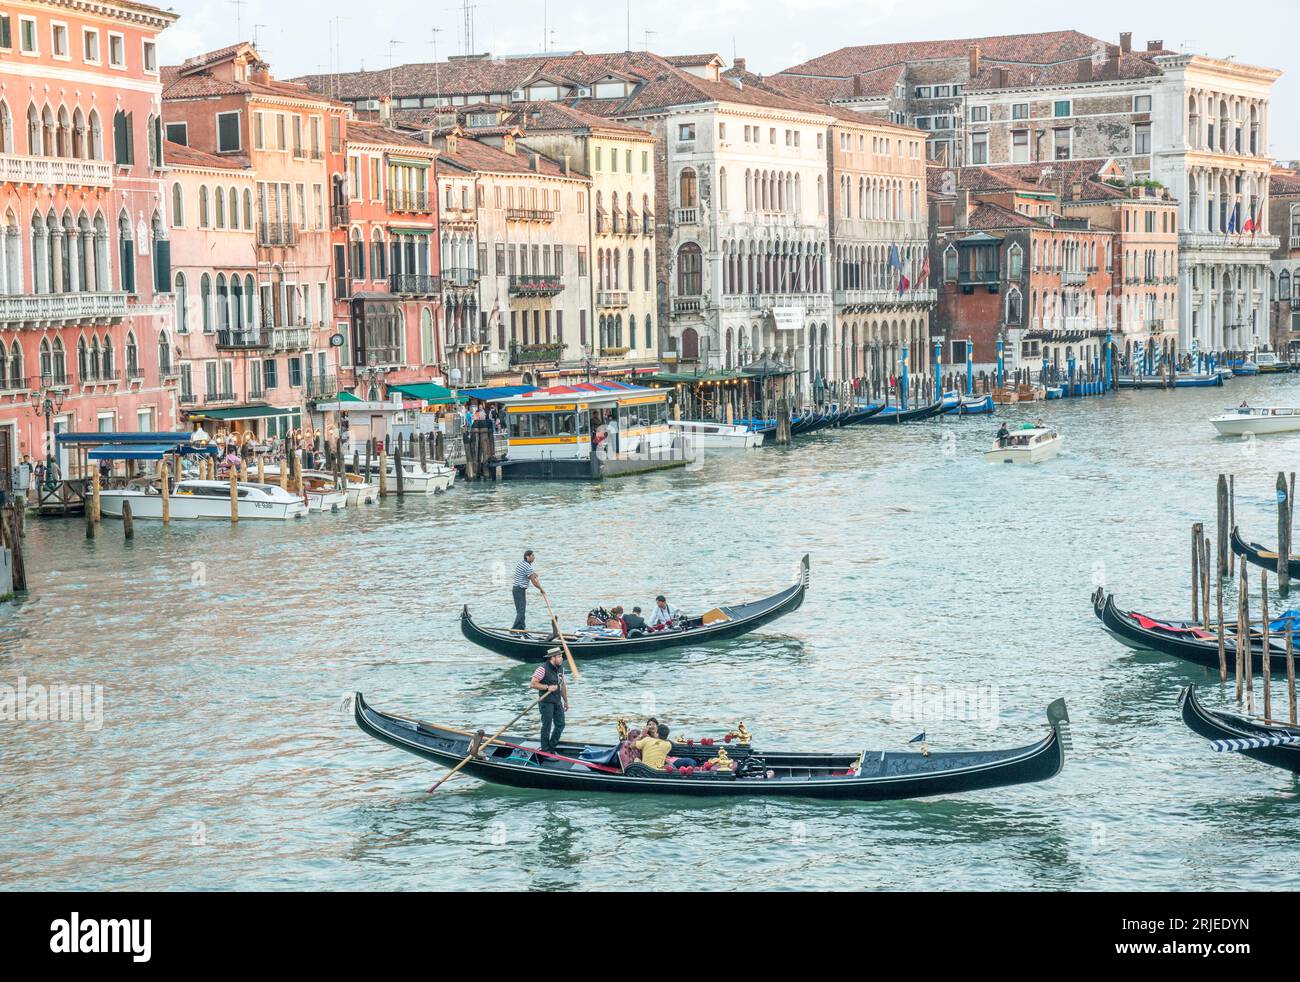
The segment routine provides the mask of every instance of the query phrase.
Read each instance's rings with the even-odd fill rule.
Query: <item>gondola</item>
[[[1209,710],[1198,699],[1195,686],[1189,685],[1182,690],[1179,700],[1183,721],[1192,731],[1214,742],[1216,750],[1236,752],[1262,763],[1300,774],[1300,728],[1274,723],[1266,723],[1240,715]]]
[[[684,627],[624,638],[586,638],[581,635],[566,635],[569,649],[577,660],[626,654],[636,654],[710,642],[740,636],[800,608],[809,584],[809,558],[806,554],[801,561],[794,583],[771,597],[751,602],[719,606],[705,614],[688,618]],[[461,631],[468,640],[486,649],[523,661],[538,662],[556,643],[549,628],[526,632],[487,628],[476,624],[465,605],[461,617]]]
[[[1094,610],[1106,631],[1126,646],[1136,650],[1146,650],[1166,654],[1213,669],[1219,668],[1218,639],[1214,633],[1195,626],[1160,620],[1130,611],[1122,611],[1115,605],[1113,596],[1099,588],[1093,596]],[[1270,637],[1270,662],[1273,673],[1285,673],[1285,643]],[[1235,672],[1237,643],[1235,633],[1226,631],[1224,642],[1225,659],[1229,672]],[[1262,636],[1252,635],[1253,671],[1262,672],[1264,663]]]
[[[909,410],[900,410],[895,406],[883,407],[880,412],[859,422],[868,425],[888,425],[927,420],[942,415],[944,408],[942,400],[930,405]]]
[[[884,411],[885,406],[881,404],[864,406],[847,411],[840,423],[841,427],[853,426],[867,421]]]
[[[761,752],[742,741],[720,744],[734,765],[724,772],[695,770],[686,773],[655,771],[638,762],[623,769],[618,762],[617,745],[559,744],[555,753],[540,753],[535,741],[505,736],[480,747],[480,754],[462,769],[465,773],[491,783],[546,791],[650,793],[704,796],[793,797],[850,800],[891,800],[957,793],[1043,781],[1058,775],[1071,742],[1065,700],[1057,700],[1047,710],[1050,732],[1035,744],[1008,750],[927,753],[873,750],[833,753]],[[453,767],[470,754],[475,734],[380,712],[369,706],[360,692],[354,694],[353,712],[357,724],[366,734],[427,760]],[[714,746],[674,744],[670,757],[690,759],[700,766],[719,755]]]
[[[1263,546],[1257,543],[1247,543],[1240,535],[1238,529],[1234,527],[1231,534],[1231,548],[1235,554],[1244,558],[1253,565],[1275,573],[1277,569],[1277,552],[1268,550]],[[1288,559],[1289,577],[1294,578],[1300,578],[1300,557]]]

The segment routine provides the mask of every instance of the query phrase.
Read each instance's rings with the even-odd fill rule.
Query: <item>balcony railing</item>
[[[430,213],[434,210],[432,194],[427,191],[411,191],[389,190],[387,194],[387,204],[389,211],[396,212],[419,213]]]
[[[477,285],[479,278],[479,273],[477,269],[469,268],[443,268],[442,273],[442,283],[445,288],[471,288]]]
[[[81,374],[80,383],[83,387],[87,386],[115,384],[121,381],[121,373],[114,369],[92,369]]]
[[[677,225],[696,225],[699,221],[699,208],[678,208],[675,213],[675,220]]]
[[[301,350],[311,347],[311,329],[307,327],[294,327],[292,328],[273,328],[270,332],[270,345],[273,351],[288,351]]]
[[[1061,273],[1062,281],[1065,285],[1082,285],[1086,282],[1087,274],[1081,270],[1066,270]]]
[[[25,393],[39,388],[41,379],[34,377],[28,378],[18,377],[14,378],[0,377],[0,395],[7,395]]]
[[[107,188],[111,186],[113,166],[110,162],[0,154],[0,183]]]
[[[703,307],[703,297],[683,297],[672,299],[672,308],[674,313],[697,313],[702,311]]]
[[[317,147],[311,149],[310,154],[311,159],[318,161],[324,159],[324,153],[322,149]]]
[[[44,295],[0,295],[0,325],[7,327],[26,326],[38,328],[61,326],[72,323],[91,321],[97,324],[105,324],[119,321],[127,316],[127,295],[123,293],[71,293]]]
[[[263,329],[229,330],[217,330],[216,335],[216,347],[220,350],[246,350],[265,349],[270,343],[270,331]]]
[[[958,281],[960,286],[987,285],[996,285],[1000,279],[1000,271],[996,269],[987,270],[960,270]]]
[[[192,405],[196,403],[195,395],[192,390],[182,389],[179,396],[180,403],[183,405]]]
[[[234,402],[236,398],[234,392],[227,390],[208,390],[205,397],[205,403],[209,405],[217,403]]]
[[[421,274],[394,273],[390,278],[390,288],[393,293],[406,295],[423,296],[430,296],[440,292],[440,282],[437,276]]]
[[[653,237],[656,231],[656,226],[654,216],[649,214],[644,217],[642,225],[642,235],[648,237]]]
[[[604,308],[626,308],[629,304],[629,293],[623,292],[599,291],[597,295],[598,306]]]
[[[510,361],[512,365],[521,365],[554,362],[562,358],[565,350],[565,344],[553,343],[533,345],[520,345],[512,343],[510,351]]]
[[[327,400],[336,397],[340,391],[337,378],[334,374],[321,377],[312,377],[308,382],[306,395],[308,399],[321,400]]]
[[[285,222],[275,222],[271,223],[263,222],[258,227],[257,244],[261,247],[287,247],[297,245],[297,229],[293,224]]]
[[[507,221],[521,221],[549,223],[554,221],[555,213],[549,210],[518,208],[508,208],[506,212]]]
[[[564,285],[562,277],[558,275],[542,274],[511,276],[509,283],[509,294],[517,296],[541,297],[554,296],[564,291]]]
[[[350,208],[349,203],[345,202],[339,203],[332,203],[330,208],[331,226],[334,228],[346,227],[350,222]]]
[[[833,295],[835,306],[854,306],[887,307],[910,303],[934,303],[937,298],[937,292],[932,289],[919,287],[907,290],[900,294],[897,289],[846,289],[836,290]]]

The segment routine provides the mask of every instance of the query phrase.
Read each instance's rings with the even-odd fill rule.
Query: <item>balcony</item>
[[[311,347],[311,329],[307,327],[280,327],[270,329],[270,346],[273,351],[279,352],[303,350]]]
[[[92,368],[88,371],[81,374],[80,383],[83,388],[99,385],[113,385],[121,382],[121,373],[112,369],[96,369]]]
[[[236,401],[236,396],[232,391],[224,390],[210,390],[206,393],[205,400],[205,405],[209,406],[221,403],[232,403]]]
[[[393,293],[410,296],[432,296],[440,292],[440,277],[424,274],[395,273],[390,276],[390,288]]]
[[[453,288],[466,289],[476,287],[479,281],[479,273],[477,269],[469,268],[443,268],[442,273],[442,284],[444,288]]]
[[[216,349],[221,350],[258,350],[267,348],[270,343],[270,331],[263,329],[229,330],[217,330],[216,335]]]
[[[0,377],[0,395],[23,395],[40,387],[40,379],[35,377],[27,378],[18,377],[16,378]]]
[[[1233,251],[1258,250],[1271,253],[1280,247],[1281,241],[1277,236],[1265,235],[1256,236],[1248,235],[1232,235],[1222,232],[1180,232],[1179,237],[1180,249],[1187,250]]]
[[[674,298],[672,301],[672,307],[673,313],[700,313],[703,309],[703,297],[690,297]]]
[[[428,214],[433,212],[434,208],[432,195],[426,191],[401,191],[389,190],[386,196],[388,211],[393,212]]]
[[[65,326],[90,322],[99,325],[115,323],[127,316],[127,295],[123,293],[71,293],[43,295],[12,295],[0,296],[0,325],[8,328],[23,327],[41,328]]]
[[[506,212],[507,221],[516,221],[549,223],[554,221],[555,215],[553,211],[536,209],[514,208],[508,208]]]
[[[330,210],[331,224],[331,228],[340,228],[347,227],[350,222],[350,207],[348,202],[337,202],[331,204]]]
[[[179,395],[179,400],[182,405],[194,405],[197,401],[193,392],[182,388]]]
[[[656,230],[654,215],[648,214],[643,218],[642,229],[642,235],[646,237],[654,237]]]
[[[270,223],[264,222],[259,224],[257,235],[257,246],[262,247],[290,247],[297,244],[297,228],[290,223],[282,222],[276,222]]]
[[[901,294],[895,289],[842,289],[834,291],[833,298],[836,307],[854,307],[872,309],[886,309],[905,304],[931,304],[937,301],[937,291],[926,288],[916,288],[905,291]]]
[[[629,306],[629,294],[625,292],[621,292],[599,291],[597,295],[597,302],[599,307],[604,308],[625,308]]]
[[[1064,270],[1061,275],[1063,285],[1081,286],[1086,283],[1087,274],[1081,270]]]
[[[565,344],[556,342],[531,345],[524,345],[512,344],[510,350],[510,364],[515,365],[527,365],[552,362],[556,362],[564,356]]]
[[[474,208],[443,207],[440,214],[440,220],[442,225],[467,226],[475,226],[477,221],[476,214]]]
[[[533,275],[511,276],[509,282],[509,292],[511,296],[534,297],[549,297],[557,295],[565,290],[562,277],[558,275],[542,274]]]
[[[321,377],[314,377],[308,380],[306,395],[308,399],[323,401],[333,399],[340,393],[337,376],[329,375]]]
[[[0,154],[0,183],[101,188],[111,188],[113,166],[110,162]]]
[[[699,222],[699,208],[678,208],[675,212],[675,221],[677,225],[697,225]]]
[[[827,293],[807,292],[745,294],[723,296],[718,305],[723,310],[734,310],[757,311],[775,307],[800,307],[810,311],[820,310],[830,306],[830,297]],[[895,292],[894,303],[899,302]]]
[[[311,149],[310,154],[311,159],[315,161],[319,161],[324,159],[324,153],[322,149],[317,147]]]
[[[1000,269],[968,270],[959,271],[958,285],[962,287],[970,287],[982,285],[996,287],[1000,280]]]

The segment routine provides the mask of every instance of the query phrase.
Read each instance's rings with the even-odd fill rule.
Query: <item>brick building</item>
[[[1270,176],[1270,226],[1280,237],[1271,257],[1269,326],[1271,347],[1284,357],[1300,361],[1300,309],[1300,167],[1290,169],[1277,168]]]

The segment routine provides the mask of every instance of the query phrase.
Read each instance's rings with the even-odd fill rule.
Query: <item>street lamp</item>
[[[58,483],[54,477],[54,461],[53,454],[54,442],[52,430],[52,417],[61,410],[64,399],[63,390],[46,383],[48,376],[42,378],[41,387],[31,394],[31,403],[36,412],[46,418],[46,443],[45,490],[52,492],[57,489]]]

